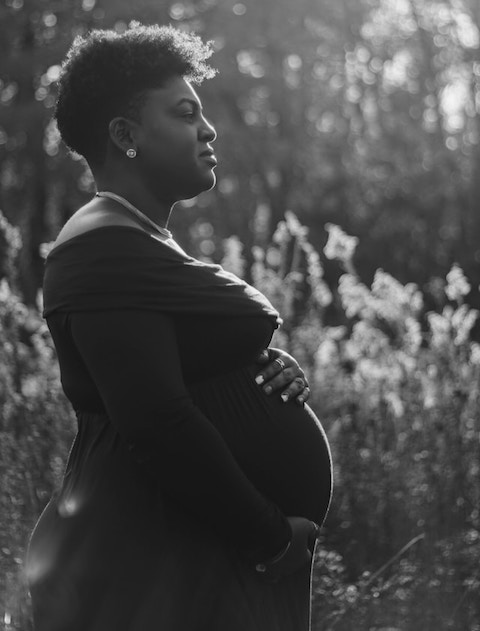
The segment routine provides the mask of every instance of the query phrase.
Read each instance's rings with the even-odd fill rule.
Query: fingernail
[[[256,379],[255,377],[255,382],[259,385],[261,385],[264,381],[265,380],[263,375],[259,374],[261,375],[257,375]]]
[[[264,388],[264,392],[268,395],[271,394],[272,390],[272,387],[268,385]]]
[[[281,398],[284,403],[286,403],[289,399],[289,395],[286,393],[282,393]]]
[[[302,396],[298,396],[296,400],[297,400],[298,404],[300,404],[300,405],[304,403],[304,398]]]

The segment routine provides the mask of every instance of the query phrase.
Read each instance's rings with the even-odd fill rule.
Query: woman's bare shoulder
[[[103,226],[115,225],[124,226],[128,226],[141,229],[138,223],[133,219],[124,215],[120,212],[113,211],[105,206],[100,200],[93,200],[79,209],[69,218],[60,231],[54,243],[53,248],[79,235]]]

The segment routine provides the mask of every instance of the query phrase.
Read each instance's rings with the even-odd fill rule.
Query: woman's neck
[[[98,191],[108,191],[124,198],[159,226],[167,227],[168,222],[173,206],[172,202],[159,199],[159,198],[144,187],[133,182],[125,181],[121,181],[117,178],[110,178],[103,176],[95,177],[96,186]]]

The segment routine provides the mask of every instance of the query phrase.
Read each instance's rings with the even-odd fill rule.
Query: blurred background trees
[[[132,19],[147,23],[171,23],[214,41],[217,76],[198,89],[207,115],[217,128],[218,184],[213,191],[179,205],[171,225],[179,241],[193,254],[216,261],[254,281],[279,307],[286,321],[277,343],[291,350],[307,369],[314,394],[312,404],[325,423],[334,450],[337,486],[321,552],[322,571],[316,583],[318,629],[480,630],[477,593],[480,586],[479,446],[480,442],[478,321],[480,268],[480,7],[478,0],[221,0],[158,3],[151,0],[5,0],[0,6],[0,212],[0,557],[0,628],[30,631],[29,611],[21,572],[26,536],[60,476],[74,427],[72,414],[61,392],[53,347],[40,313],[43,256],[65,220],[93,194],[93,182],[84,161],[64,150],[52,119],[59,65],[74,36],[94,27],[124,29]]]
[[[84,162],[66,154],[51,120],[60,63],[74,35],[93,27],[125,29],[130,20],[175,24],[214,41],[217,52],[212,61],[221,73],[199,89],[208,115],[218,128],[218,185],[214,192],[187,203],[185,212],[177,212],[173,224],[179,238],[205,256],[221,259],[223,239],[235,233],[245,245],[265,245],[285,211],[291,209],[310,230],[313,245],[322,246],[326,237],[323,227],[328,220],[339,225],[361,239],[355,262],[362,277],[370,280],[379,265],[401,280],[425,283],[434,300],[436,285],[431,279],[443,276],[456,260],[476,285],[479,281],[480,200],[480,57],[479,36],[480,8],[476,0],[338,0],[288,0],[167,2],[106,0],[63,1],[5,0],[0,9],[0,207],[10,222],[21,229],[23,245],[20,261],[20,284],[27,303],[33,303],[43,274],[39,243],[52,240],[65,220],[92,194],[92,182]],[[468,299],[478,304],[477,291]]]

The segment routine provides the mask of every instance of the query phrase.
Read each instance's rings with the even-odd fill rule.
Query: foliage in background
[[[214,191],[186,204],[184,213],[175,213],[175,231],[190,251],[220,259],[223,239],[235,235],[246,245],[247,273],[253,261],[252,246],[266,247],[284,212],[293,207],[302,223],[310,228],[311,240],[319,250],[325,242],[323,227],[329,221],[360,237],[356,266],[364,282],[369,282],[379,266],[403,282],[419,283],[431,309],[435,304],[435,278],[443,278],[456,260],[476,286],[480,281],[480,174],[480,5],[477,0],[341,0],[172,0],[160,3],[154,0],[65,0],[59,4],[37,0],[6,0],[0,7],[0,205],[10,222],[21,229],[23,245],[19,258],[21,289],[25,301],[33,306],[41,280],[42,262],[38,245],[52,239],[65,220],[92,194],[92,179],[83,162],[65,153],[51,118],[60,63],[74,35],[95,27],[125,29],[130,20],[173,24],[213,40],[220,74],[200,88],[207,116],[217,125],[218,185]],[[480,308],[476,291],[467,300]],[[330,281],[335,282],[333,269],[325,267]]]
[[[23,568],[27,538],[38,516],[61,478],[74,428],[72,411],[61,390],[58,366],[52,340],[46,324],[41,317],[38,307],[28,307],[19,299],[13,276],[0,279],[0,554],[0,629],[30,630],[28,603]],[[9,256],[3,261],[5,269],[14,271],[20,243],[19,235],[5,220],[0,212],[0,237],[8,246]]]
[[[326,426],[333,450],[336,486],[333,505],[326,526],[326,544],[337,551],[322,554],[326,574],[317,578],[316,614],[320,629],[397,629],[401,630],[480,629],[480,609],[477,596],[480,585],[480,345],[470,335],[479,313],[463,302],[472,288],[458,265],[453,265],[442,286],[443,299],[438,312],[425,311],[422,294],[414,283],[404,285],[383,270],[377,270],[370,288],[359,280],[352,261],[358,240],[345,234],[338,226],[328,225],[329,239],[324,250],[325,256],[338,261],[345,271],[332,293],[324,284],[321,261],[308,242],[305,229],[291,213],[276,231],[276,241],[254,271],[255,284],[270,296],[287,320],[276,342],[291,351],[309,370],[312,389],[311,404]],[[345,324],[338,326],[325,325],[325,312],[331,301],[338,300],[345,315]]]
[[[0,7],[0,205],[11,225],[0,219],[0,418],[1,548],[0,611],[6,629],[29,630],[21,569],[26,536],[61,471],[73,428],[71,412],[61,392],[52,344],[37,309],[43,266],[41,244],[52,240],[65,220],[92,194],[92,178],[82,161],[65,153],[51,119],[59,64],[74,36],[93,27],[124,29],[130,20],[176,24],[214,41],[219,76],[200,88],[207,115],[217,126],[218,184],[215,190],[187,203],[175,215],[175,233],[190,252],[224,263],[257,284],[280,308],[286,322],[276,342],[291,350],[308,370],[313,392],[312,405],[325,422],[335,454],[337,483],[334,504],[326,526],[322,565],[316,586],[318,629],[478,630],[479,498],[478,330],[472,329],[480,303],[477,287],[480,281],[480,5],[477,0],[314,0],[183,0],[158,3],[153,0],[65,0],[59,4],[36,0],[6,0]],[[326,243],[325,223],[329,237],[322,266],[318,253]],[[347,237],[338,226],[357,237]]]
[[[334,500],[319,549],[314,588],[314,631],[385,629],[403,631],[480,630],[480,609],[477,596],[480,585],[480,422],[479,407],[480,346],[469,338],[477,313],[463,303],[470,286],[459,266],[454,266],[443,283],[443,306],[436,312],[424,312],[421,292],[412,284],[404,285],[379,269],[370,287],[357,278],[352,260],[357,242],[335,225],[328,226],[329,237],[324,254],[345,268],[336,287],[325,284],[321,259],[308,240],[308,233],[293,213],[287,213],[266,250],[254,249],[251,274],[257,287],[268,294],[286,320],[274,343],[291,351],[307,370],[312,390],[311,405],[322,419],[331,441],[335,467]],[[0,476],[2,492],[0,543],[6,574],[0,577],[0,606],[7,630],[26,631],[30,630],[22,566],[27,535],[61,473],[72,434],[72,413],[61,393],[53,347],[37,309],[25,307],[4,279],[0,291],[0,340],[6,351],[0,365],[0,402],[4,411],[0,424]],[[224,243],[224,265],[237,273],[247,270],[240,240],[231,238]],[[344,312],[344,324],[335,327],[325,323],[325,316],[334,301]]]

